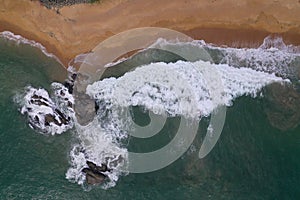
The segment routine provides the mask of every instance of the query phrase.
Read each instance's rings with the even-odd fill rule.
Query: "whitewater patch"
[[[114,133],[118,133],[122,132],[122,129],[116,128],[112,131],[100,125],[104,123],[96,117],[92,122],[85,126],[81,126],[77,123],[76,130],[80,143],[74,145],[74,146],[70,153],[70,164],[71,166],[66,173],[66,178],[72,182],[77,183],[80,185],[83,185],[85,190],[89,190],[89,186],[85,185],[86,177],[82,171],[84,168],[88,167],[86,161],[91,161],[99,166],[103,163],[111,170],[107,172],[102,172],[108,177],[105,182],[105,183],[100,186],[104,189],[107,189],[115,186],[118,180],[121,175],[125,175],[128,173],[122,170],[126,164],[127,158],[127,149],[121,145],[118,141],[119,137]],[[127,133],[122,136],[126,137]]]
[[[66,174],[66,178],[83,186],[86,178],[81,171],[86,165],[86,161],[90,160],[97,164],[105,163],[113,171],[105,174],[111,179],[102,187],[106,189],[115,185],[120,175],[127,175],[126,167],[128,164],[128,152],[126,146],[122,141],[127,138],[134,127],[130,114],[124,111],[131,106],[141,106],[150,111],[158,115],[179,116],[186,118],[200,118],[204,116],[209,116],[218,106],[222,105],[231,106],[234,99],[244,95],[250,95],[254,98],[263,87],[274,82],[279,82],[283,83],[288,81],[274,75],[245,68],[235,68],[225,64],[221,64],[217,65],[202,61],[190,62],[179,61],[175,63],[154,63],[136,68],[134,71],[128,72],[121,77],[117,78],[108,78],[94,83],[87,88],[87,94],[91,96],[98,104],[100,108],[98,114],[92,122],[84,127],[77,125],[77,132],[81,143],[75,145],[70,154],[70,162],[71,166]],[[211,131],[215,127],[209,127]],[[222,87],[218,86],[222,83]]]
[[[298,66],[294,66],[297,58],[299,61],[299,54],[290,53],[287,51],[282,50],[272,47],[268,49],[259,48],[257,49],[241,49],[239,50],[231,48],[227,48],[224,52],[224,57],[221,61],[221,63],[225,63],[229,65],[237,67],[241,66],[264,72],[273,73],[275,72],[281,76],[286,77],[292,76],[298,70],[296,67]]]
[[[191,42],[170,42],[164,39],[159,39],[152,45],[148,48],[157,48],[162,49],[168,51],[177,52],[180,56],[180,52],[184,51],[187,55],[196,55],[204,60],[201,51],[203,51],[203,47],[211,56],[213,62],[217,64],[227,64],[234,67],[238,68],[243,67],[250,68],[254,70],[259,71],[270,73],[276,73],[278,76],[291,79],[300,79],[294,76],[299,73],[300,53],[300,46],[286,45],[281,37],[275,37],[267,36],[259,48],[243,48],[221,47],[209,44],[202,40],[195,40]]]
[[[283,79],[272,74],[261,72],[246,68],[235,68],[225,64],[217,65],[202,61],[189,62],[177,61],[179,62],[166,64],[161,62],[143,66],[138,68],[131,72],[128,72],[123,76],[119,78],[110,78],[99,81],[87,87],[87,94],[96,100],[105,102],[109,105],[117,105],[122,107],[137,106],[142,106],[156,114],[162,115],[166,112],[171,116],[183,116],[187,118],[197,118],[201,116],[208,116],[217,106],[222,105],[230,106],[235,98],[244,95],[250,95],[254,96],[265,86],[270,83],[283,81]],[[216,90],[224,90],[217,92],[222,95],[214,95]],[[223,88],[216,87],[220,82]]]
[[[40,133],[45,134],[52,134],[50,135],[60,134],[72,128],[74,124],[73,122],[75,115],[73,108],[74,100],[73,95],[69,94],[68,89],[59,83],[52,83],[51,86],[54,94],[52,99],[49,94],[45,89],[41,88],[34,88],[30,86],[27,87],[23,95],[16,95],[15,100],[21,107],[20,112],[28,117],[29,125],[31,128],[36,130]]]
[[[94,99],[99,107],[96,117],[85,127],[76,122],[74,110],[70,109],[70,104],[74,104],[74,98],[62,84],[52,83],[53,97],[45,89],[28,87],[23,98],[21,113],[27,115],[32,128],[39,130],[43,133],[55,135],[62,133],[75,125],[74,133],[79,140],[73,147],[70,153],[70,167],[66,173],[66,178],[72,182],[83,185],[88,191],[89,187],[85,183],[85,176],[82,171],[87,166],[86,161],[91,161],[97,165],[106,164],[111,171],[103,173],[109,178],[101,187],[105,189],[115,186],[120,176],[128,174],[126,167],[129,161],[126,141],[135,127],[128,109],[132,106],[140,106],[156,115],[167,116],[178,116],[188,119],[200,119],[211,115],[219,106],[231,106],[236,98],[245,95],[256,97],[263,87],[274,82],[286,83],[290,81],[283,78],[289,78],[294,72],[293,63],[299,56],[296,51],[289,51],[290,47],[286,48],[279,40],[274,47],[272,42],[268,41],[258,49],[241,49],[217,47],[207,44],[203,41],[196,41],[185,43],[171,43],[161,39],[149,48],[156,48],[158,44],[161,49],[177,51],[179,56],[181,50],[193,58],[207,60],[207,53],[216,55],[211,55],[213,59],[208,62],[190,59],[194,62],[179,61],[175,63],[166,63],[160,62],[138,67],[118,78],[109,78],[93,83],[87,87],[87,94]],[[50,127],[45,125],[45,116],[52,115],[58,123],[63,124],[55,109],[59,109],[65,115],[73,119],[69,125],[59,126],[53,122]],[[86,54],[81,54],[70,65],[86,61]],[[6,38],[10,37],[19,42],[19,38],[6,32]],[[215,127],[209,125],[207,133],[212,133]],[[208,51],[204,54],[203,47]],[[196,51],[201,47],[202,51]],[[110,63],[106,67],[111,67]]]

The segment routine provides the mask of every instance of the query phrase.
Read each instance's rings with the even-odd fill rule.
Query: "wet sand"
[[[263,39],[270,34],[278,34],[282,36],[287,44],[291,44],[300,45],[300,1],[296,0],[264,0],[266,1],[250,0],[243,1],[235,0],[191,0],[187,1],[177,0],[105,0],[101,3],[91,4],[81,4],[62,8],[58,10],[45,8],[36,0],[20,0],[16,1],[6,0],[0,0],[0,31],[7,30],[20,35],[28,39],[34,40],[45,46],[49,52],[54,54],[67,66],[68,62],[73,59],[76,55],[87,52],[94,48],[98,43],[111,36],[120,32],[133,28],[150,26],[170,28],[187,34],[195,39],[202,39],[210,43],[238,47],[255,47],[262,43]]]

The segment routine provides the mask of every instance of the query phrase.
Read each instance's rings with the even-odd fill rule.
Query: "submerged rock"
[[[269,85],[266,89],[265,107],[265,111],[270,122],[273,126],[283,131],[287,131],[296,127],[300,124],[300,93],[296,90],[292,84],[283,84],[276,83]]]

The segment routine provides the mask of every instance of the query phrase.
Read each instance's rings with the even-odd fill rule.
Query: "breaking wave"
[[[50,99],[58,99],[61,90],[72,96],[60,84],[53,84],[55,96],[51,97],[44,89],[27,88],[25,98],[26,102],[22,104],[21,113],[27,113],[32,127],[50,134],[61,133],[75,125],[74,133],[79,140],[73,147],[70,153],[70,167],[66,174],[66,178],[71,181],[82,185],[87,189],[91,188],[85,184],[86,178],[82,171],[87,165],[86,160],[100,165],[104,162],[111,171],[103,172],[109,179],[100,187],[105,189],[115,186],[120,176],[128,174],[126,167],[128,163],[128,157],[127,140],[133,128],[133,121],[128,108],[135,106],[140,106],[156,115],[175,116],[200,119],[209,116],[219,105],[231,106],[234,100],[240,96],[249,95],[255,98],[266,85],[276,82],[285,83],[298,79],[295,75],[299,69],[295,67],[299,61],[299,53],[297,48],[285,45],[281,39],[266,38],[263,45],[256,49],[241,49],[218,47],[208,44],[203,41],[195,41],[188,43],[173,43],[160,39],[149,48],[159,47],[165,50],[186,51],[197,54],[199,47],[203,48],[211,55],[211,62],[195,60],[191,62],[185,61],[178,61],[174,63],[158,62],[140,66],[118,78],[111,77],[96,82],[88,86],[87,93],[97,104],[98,108],[96,117],[85,127],[77,123],[74,111],[68,108],[68,102],[64,102]],[[45,121],[45,116],[50,113],[60,123],[59,112],[56,116],[53,112],[58,107],[64,116],[70,117],[70,124],[61,129],[53,128],[48,128],[43,124],[37,124],[37,121]],[[42,97],[38,104],[32,104],[31,100],[34,95]],[[85,54],[76,58],[74,62],[84,62]],[[51,110],[39,104],[47,103]],[[215,127],[209,127],[212,131]],[[54,123],[53,127],[58,124]]]
[[[163,115],[166,111],[170,116],[175,116],[179,115],[188,118],[194,118],[210,115],[212,111],[220,105],[231,105],[232,100],[243,95],[254,95],[266,85],[278,81],[282,81],[282,78],[277,77],[273,74],[269,74],[245,68],[238,69],[227,65],[215,65],[208,62],[199,61],[195,62],[187,62],[179,61],[175,63],[155,63],[137,68],[134,72],[129,72],[117,79],[113,78],[106,79],[95,83],[87,87],[87,93],[98,101],[104,101],[110,105],[117,105],[122,107],[137,106],[142,106],[158,115]],[[221,95],[214,95],[218,91]]]
[[[84,177],[81,173],[81,169],[86,166],[86,160],[91,160],[99,164],[109,160],[108,166],[113,169],[113,173],[110,184],[105,186],[114,186],[119,174],[126,174],[127,154],[126,144],[122,143],[122,139],[127,138],[129,133],[133,129],[131,116],[123,110],[132,106],[141,106],[157,115],[180,116],[187,118],[200,118],[204,116],[208,116],[220,105],[231,105],[233,100],[238,97],[244,95],[250,95],[255,97],[260,90],[268,84],[275,82],[284,82],[283,79],[274,75],[245,68],[237,68],[231,67],[225,64],[219,65],[215,65],[208,62],[199,61],[195,62],[187,62],[179,61],[175,63],[155,63],[139,67],[119,78],[108,78],[88,86],[87,93],[98,103],[100,108],[97,118],[83,129],[79,131],[78,135],[82,142],[81,148],[87,150],[83,153],[73,149],[71,155],[71,167],[67,174],[67,178],[82,184],[84,181]],[[214,95],[218,89],[220,95]]]

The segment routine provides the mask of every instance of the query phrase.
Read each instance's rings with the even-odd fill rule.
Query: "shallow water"
[[[115,199],[212,199],[300,199],[300,160],[298,156],[300,152],[300,126],[284,132],[272,127],[265,112],[266,98],[262,97],[253,98],[248,96],[242,96],[235,100],[232,106],[227,108],[226,120],[222,134],[218,142],[210,154],[203,159],[198,159],[198,150],[209,122],[209,117],[203,117],[200,123],[198,133],[191,148],[177,161],[165,168],[155,172],[140,174],[130,174],[126,176],[121,176],[115,187],[104,190],[100,187],[94,187],[89,191],[85,191],[81,186],[66,179],[66,173],[70,166],[70,158],[69,154],[73,146],[79,142],[73,129],[61,135],[47,136],[40,134],[30,128],[27,124],[26,117],[22,116],[18,110],[19,106],[13,99],[15,95],[24,91],[24,87],[29,85],[48,89],[53,81],[63,81],[68,73],[52,58],[48,58],[36,48],[0,39],[0,92],[0,139],[0,167],[0,199]],[[144,151],[162,146],[175,135],[173,131],[177,129],[179,118],[170,118],[164,128],[161,134],[145,141],[130,139],[127,148]],[[144,113],[136,110],[136,121],[140,124],[147,124],[149,119]]]

